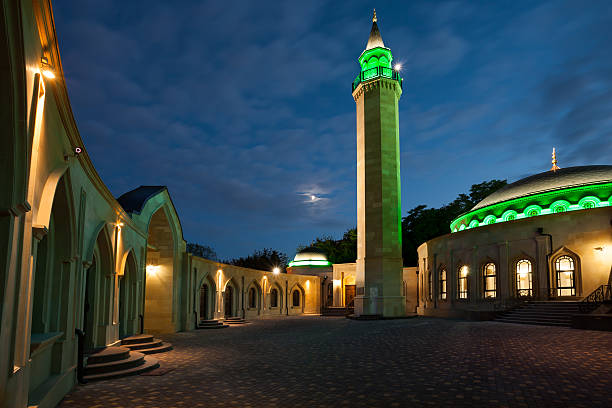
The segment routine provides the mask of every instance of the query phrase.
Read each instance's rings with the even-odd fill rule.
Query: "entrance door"
[[[119,337],[122,338],[126,337],[127,328],[126,327],[126,322],[124,298],[126,294],[126,281],[125,276],[118,276],[119,282],[119,291],[118,295],[119,303]]]
[[[233,287],[228,285],[225,292],[224,307],[224,312],[226,317],[232,317],[233,315]]]
[[[94,304],[93,297],[95,289],[94,282],[94,276],[96,268],[96,261],[94,256],[92,264],[86,272],[85,281],[86,279],[85,286],[84,304],[83,315],[83,322],[82,326],[85,334],[84,341],[84,347],[85,351],[92,350],[94,346],[93,335],[93,329],[94,325],[93,318],[93,308]]]
[[[356,285],[345,285],[345,306],[348,307],[354,307],[354,300],[356,288]]]
[[[207,320],[208,318],[208,287],[205,283],[201,288],[200,293],[200,320]]]

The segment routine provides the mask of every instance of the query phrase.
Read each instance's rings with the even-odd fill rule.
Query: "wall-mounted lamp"
[[[280,268],[276,267],[274,269],[273,267],[273,272],[276,276],[277,275],[280,273]]]
[[[160,267],[158,266],[160,265],[147,265],[146,268],[146,272],[148,276],[153,276],[157,275],[158,272]]]
[[[49,63],[48,58],[43,56],[42,58],[41,56],[41,63],[40,70],[41,72],[46,78],[51,79],[55,79],[55,74],[53,70],[53,68]]]

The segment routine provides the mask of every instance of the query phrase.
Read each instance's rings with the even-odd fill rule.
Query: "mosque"
[[[554,169],[514,183],[491,195],[452,223],[450,234],[426,242],[418,249],[420,264],[410,268],[402,267],[398,104],[402,89],[402,77],[392,67],[392,53],[383,43],[375,16],[367,45],[359,59],[361,71],[352,84],[357,116],[357,202],[358,255],[355,263],[331,265],[322,253],[311,248],[296,255],[286,274],[239,267],[206,260],[187,252],[180,219],[165,186],[142,186],[115,198],[95,169],[80,136],[68,98],[50,0],[3,2],[2,7],[3,34],[0,44],[2,93],[0,183],[0,319],[0,407],[54,407],[78,381],[107,378],[113,372],[135,374],[158,367],[154,355],[173,346],[155,338],[155,334],[198,329],[219,329],[261,318],[316,314],[329,310],[352,310],[356,318],[396,318],[416,313],[425,315],[484,318],[518,300],[587,300],[609,287],[612,252],[612,165]]]

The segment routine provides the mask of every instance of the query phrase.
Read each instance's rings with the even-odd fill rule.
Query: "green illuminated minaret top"
[[[377,24],[377,20],[376,11],[374,10],[372,26],[366,47],[360,56],[358,60],[361,67],[361,71],[359,75],[353,83],[353,91],[361,82],[380,77],[385,77],[397,80],[401,83],[402,80],[398,72],[392,70],[392,63],[393,57],[390,49],[385,46]]]

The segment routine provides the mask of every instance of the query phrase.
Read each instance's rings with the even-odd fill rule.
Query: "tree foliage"
[[[308,246],[316,248],[324,252],[331,263],[344,263],[355,262],[357,255],[357,233],[356,228],[351,228],[346,231],[341,239],[337,240],[330,236],[324,236],[316,239]],[[298,252],[306,248],[306,246],[301,246],[297,248],[297,252]]]
[[[468,194],[461,194],[452,202],[439,208],[429,208],[425,205],[419,205],[408,211],[407,216],[402,219],[402,248],[404,265],[413,266],[418,265],[418,259],[417,250],[418,246],[427,241],[438,236],[446,234],[450,232],[450,223],[460,215],[468,211],[479,202],[489,195],[496,191],[507,184],[507,180],[494,180],[496,179],[472,185]]]
[[[191,253],[196,256],[197,256],[214,261],[218,261],[217,255],[214,249],[209,246],[205,245],[201,245],[197,243],[187,243],[186,248],[187,252]]]
[[[224,261],[224,263],[249,268],[266,271],[271,271],[276,267],[280,268],[281,272],[285,273],[287,264],[289,259],[286,254],[270,248],[265,248],[262,250],[257,250],[252,254],[246,257],[242,257]]]
[[[411,209],[402,220],[402,249],[404,265],[409,266],[416,266],[418,262],[417,248],[425,241],[450,232],[450,223],[460,215],[468,211],[486,197],[507,184],[506,180],[494,180],[472,185],[468,194],[461,194],[452,202],[439,208],[429,208],[425,205],[419,205]],[[329,261],[333,263],[342,263],[355,262],[357,255],[357,236],[356,227],[346,231],[341,239],[337,240],[330,236],[325,236],[315,239],[310,246],[320,249],[327,255]],[[306,247],[300,246],[298,252]]]

